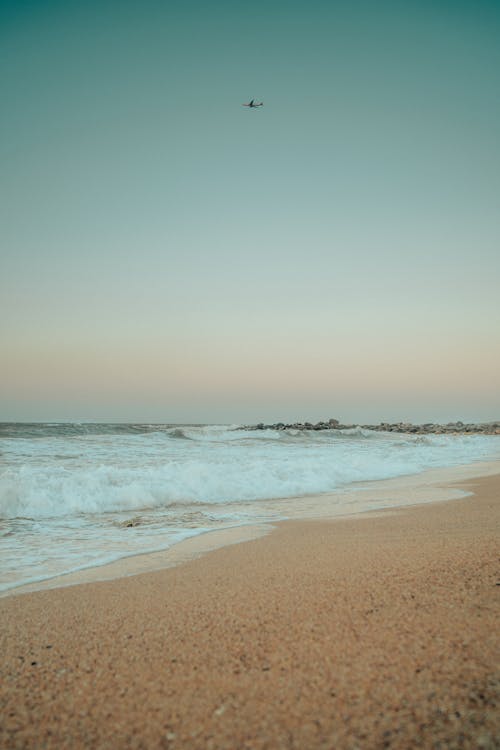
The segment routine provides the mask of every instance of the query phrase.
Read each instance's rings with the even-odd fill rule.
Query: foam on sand
[[[468,494],[462,484],[476,478],[500,475],[500,461],[440,469],[435,469],[419,474],[375,482],[361,483],[340,493],[286,499],[286,516],[289,520],[360,518],[415,505],[444,502],[464,497]],[[3,591],[0,595],[19,594],[95,581],[101,581],[155,571],[178,565],[218,548],[251,540],[267,534],[275,527],[277,522],[263,524],[241,525],[195,535],[165,550],[128,556],[99,566],[90,566],[67,574],[33,582]]]

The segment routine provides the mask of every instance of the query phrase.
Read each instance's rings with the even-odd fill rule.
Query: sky
[[[500,1],[398,0],[220,1],[43,0],[0,2],[0,421],[79,420],[182,422],[247,422],[338,418],[345,422],[491,420],[500,418]],[[255,97],[265,105],[253,111],[240,105]]]

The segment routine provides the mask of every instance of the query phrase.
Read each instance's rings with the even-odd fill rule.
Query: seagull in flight
[[[254,108],[263,106],[263,102],[255,102],[255,100],[253,99],[248,103],[246,103],[241,106],[243,106],[251,108]]]

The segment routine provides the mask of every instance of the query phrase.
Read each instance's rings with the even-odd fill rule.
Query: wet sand
[[[6,597],[0,601],[1,672],[0,687],[0,747],[5,748],[173,748],[337,750],[360,748],[500,748],[500,601],[499,536],[500,522],[500,475],[459,482],[461,488],[475,492],[471,497],[336,520],[288,521],[261,538],[217,549],[175,567],[128,577]]]

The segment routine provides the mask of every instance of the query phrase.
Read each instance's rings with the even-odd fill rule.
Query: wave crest
[[[356,428],[347,433],[276,431],[260,434],[219,427],[171,427],[160,435],[151,433],[148,438],[142,440],[87,438],[79,440],[5,441],[9,449],[4,451],[4,462],[8,467],[0,475],[0,518],[40,518],[149,509],[169,509],[175,505],[239,503],[262,499],[281,498],[328,492],[348,483],[387,478],[440,466],[449,466],[488,458],[498,454],[498,438],[483,436],[433,436],[383,435]]]

